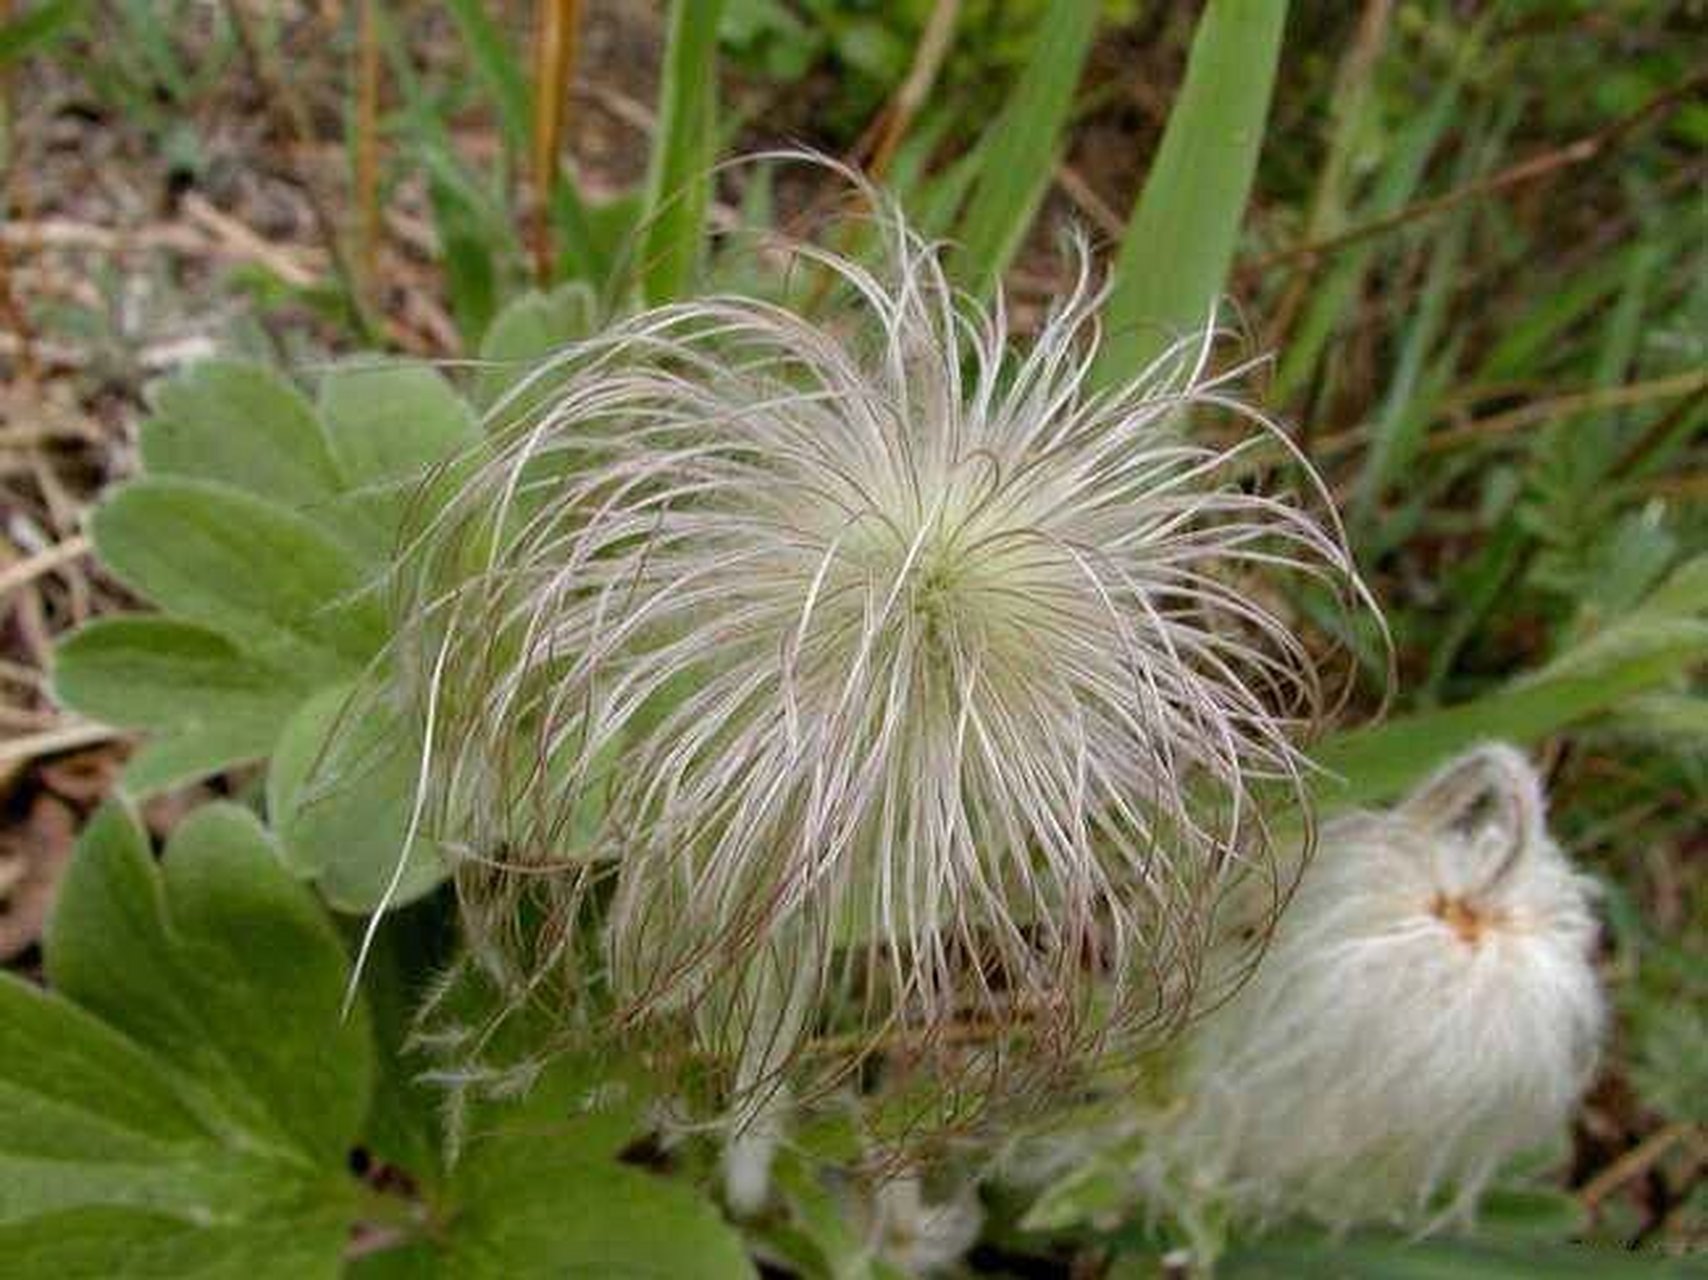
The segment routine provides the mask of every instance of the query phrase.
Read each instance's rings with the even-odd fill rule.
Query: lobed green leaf
[[[437,465],[470,453],[482,442],[472,411],[437,370],[418,364],[364,362],[344,365],[329,372],[321,385],[319,407],[348,496],[346,501],[355,508],[377,554],[387,556],[394,550],[398,533],[417,504],[431,502],[438,492],[424,493],[421,484]]]
[[[364,1011],[339,1018],[348,968],[340,942],[311,896],[278,864],[252,815],[216,804],[186,819],[157,867],[135,822],[116,806],[101,810],[81,839],[47,939],[47,970],[58,992],[47,995],[8,975],[0,978],[0,1249],[10,1277],[248,1275],[266,1280],[337,1275],[356,1207],[344,1161],[357,1139],[371,1084],[372,1056]]]
[[[531,290],[514,299],[494,319],[479,350],[482,367],[475,382],[474,401],[481,409],[488,409],[540,360],[567,344],[592,334],[598,305],[591,289],[577,280],[547,292]]]
[[[326,436],[310,402],[277,371],[253,362],[218,359],[198,362],[149,388],[154,414],[141,428],[140,447],[145,470],[152,475],[222,482],[262,498],[296,508],[325,509],[336,499],[341,485]]]
[[[290,669],[315,682],[339,678],[366,663],[383,643],[384,623],[364,569],[343,544],[310,518],[231,486],[202,480],[143,478],[125,485],[96,509],[93,519],[94,542],[106,566],[128,586],[170,613],[219,633],[266,665]]]
[[[286,721],[311,688],[295,670],[271,667],[250,658],[224,637],[205,628],[162,616],[133,615],[96,619],[60,642],[54,657],[54,695],[61,704],[115,727],[149,730],[159,736],[127,764],[124,781],[133,794],[141,794],[210,774],[237,763],[267,756]]]
[[[449,870],[435,844],[419,837],[405,850],[420,763],[417,735],[394,714],[366,699],[354,700],[351,685],[332,685],[305,702],[286,725],[273,754],[267,781],[267,808],[287,862],[302,875],[313,878],[325,901],[345,912],[370,912],[385,902],[395,874],[398,882],[387,905],[400,906],[424,895],[443,881]]]

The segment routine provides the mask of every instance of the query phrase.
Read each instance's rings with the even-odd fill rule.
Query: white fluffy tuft
[[[1492,744],[1453,762],[1394,811],[1353,815],[1325,825],[1317,856],[1254,979],[1195,1039],[1189,1062],[1186,1109],[1156,1145],[1146,1176],[1150,1191],[1165,1202],[1222,1202],[1244,1217],[1268,1219],[1302,1212],[1338,1226],[1379,1219],[1416,1221],[1449,1192],[1448,1215],[1466,1217],[1492,1174],[1511,1156],[1558,1136],[1590,1077],[1604,1024],[1603,1002],[1593,965],[1592,881],[1574,872],[1546,831],[1540,779],[1519,752]]]
[[[925,1276],[956,1265],[977,1240],[983,1223],[983,1212],[973,1186],[968,1183],[949,1201],[927,1202],[923,1186],[916,1175],[903,1175],[880,1183],[873,1194],[869,1235],[873,1253],[905,1276]]]

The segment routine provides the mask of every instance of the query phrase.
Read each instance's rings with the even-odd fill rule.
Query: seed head
[[[1502,1162],[1559,1134],[1589,1079],[1605,1020],[1592,957],[1591,881],[1574,872],[1546,831],[1540,779],[1512,748],[1487,745],[1449,765],[1394,811],[1356,815],[1326,824],[1318,853],[1252,982],[1203,1028],[1191,1051],[1187,1108],[1147,1173],[1158,1195],[1218,1198],[1259,1219],[1303,1212],[1340,1226],[1378,1218],[1416,1219],[1445,1191],[1455,1195],[1447,1210],[1464,1217]]]
[[[1177,1027],[1190,1003],[1217,902],[1234,879],[1273,871],[1258,785],[1302,803],[1300,744],[1326,701],[1317,660],[1279,613],[1281,581],[1312,578],[1346,600],[1360,592],[1336,527],[1306,466],[1302,494],[1259,487],[1288,449],[1284,436],[1238,396],[1245,368],[1212,373],[1215,331],[1190,336],[1120,387],[1090,387],[1100,296],[1082,245],[1075,282],[1026,344],[1012,348],[1004,307],[979,308],[949,285],[938,253],[866,188],[881,266],[793,242],[791,276],[829,278],[822,317],[780,300],[720,295],[644,311],[549,359],[493,411],[491,453],[465,465],[452,500],[417,532],[403,566],[403,688],[431,725],[424,791],[432,834],[465,857],[464,895],[513,905],[518,888],[536,890],[555,963],[576,965],[625,1028],[651,1028],[732,1069],[737,1089],[755,1088],[802,1062],[843,1074],[872,1051],[991,1073],[1062,1062],[1108,1038]]]

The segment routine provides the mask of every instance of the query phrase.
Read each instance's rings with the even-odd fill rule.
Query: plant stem
[[[553,264],[551,211],[559,175],[559,159],[569,81],[573,73],[579,32],[579,0],[540,0],[535,45],[532,173],[534,188],[534,204],[531,235],[537,280],[543,285],[550,282]]]

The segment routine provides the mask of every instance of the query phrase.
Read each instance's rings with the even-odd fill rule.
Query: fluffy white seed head
[[[833,280],[821,318],[754,296],[718,296],[644,311],[553,357],[494,411],[492,453],[465,466],[452,501],[419,532],[404,563],[399,670],[427,724],[426,826],[466,861],[463,892],[513,908],[532,897],[555,963],[578,966],[627,1028],[651,1027],[730,1069],[737,1090],[757,1089],[804,1061],[843,1074],[872,1051],[990,1074],[1069,1060],[1116,1032],[1172,1030],[1190,1007],[1217,904],[1234,880],[1274,872],[1256,787],[1302,803],[1300,740],[1323,710],[1319,662],[1278,613],[1280,580],[1311,577],[1348,601],[1360,593],[1321,489],[1304,466],[1304,493],[1262,488],[1283,437],[1237,396],[1243,369],[1212,373],[1213,331],[1190,337],[1125,385],[1095,392],[1088,383],[1100,296],[1082,247],[1077,280],[1027,345],[1012,350],[1003,307],[975,307],[948,284],[938,254],[869,189],[881,267],[794,242],[791,278]]]
[[[1416,1219],[1439,1194],[1454,1193],[1448,1210],[1467,1214],[1490,1176],[1511,1156],[1558,1136],[1590,1077],[1603,1027],[1603,1003],[1593,965],[1592,881],[1574,872],[1546,830],[1540,779],[1519,752],[1499,745],[1479,748],[1450,765],[1393,811],[1354,815],[1325,824],[1318,853],[1253,980],[1195,1037],[1187,1070],[1186,1109],[1159,1144],[1146,1176],[1158,1198],[1221,1201],[1249,1218],[1305,1213],[1340,1226],[1373,1219]]]
[[[978,1240],[984,1217],[974,1185],[964,1184],[952,1198],[938,1202],[928,1201],[920,1178],[904,1174],[881,1182],[872,1194],[867,1232],[871,1253],[905,1276],[927,1276],[954,1266]]]

